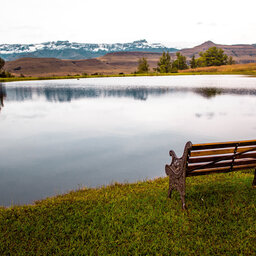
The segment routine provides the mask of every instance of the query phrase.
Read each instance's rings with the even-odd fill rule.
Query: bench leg
[[[168,197],[171,198],[171,195],[174,188],[179,192],[181,198],[182,204],[182,209],[186,210],[185,199],[185,171],[184,169],[180,169],[179,175],[177,175],[177,172],[173,172],[170,166],[166,165],[166,171],[168,174],[169,178],[169,182]]]
[[[186,168],[186,163],[188,151],[191,148],[192,144],[191,142],[188,142],[185,147],[183,155],[181,158],[177,158],[177,157],[174,151],[170,151],[170,156],[172,157],[172,161],[170,165],[166,165],[165,167],[165,171],[166,173],[169,177],[169,185],[168,196],[170,199],[172,191],[175,188],[180,194],[181,199],[182,203],[182,209],[186,210],[185,197],[185,188]]]
[[[182,203],[182,209],[184,210],[188,209],[186,208],[185,199],[185,183],[184,185],[180,185],[177,189],[179,191]]]
[[[256,188],[256,170],[255,168],[254,179],[252,184],[253,188]]]

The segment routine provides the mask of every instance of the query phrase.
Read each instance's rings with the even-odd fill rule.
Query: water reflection
[[[3,106],[4,108],[4,98],[6,98],[6,90],[5,86],[3,86],[0,82],[0,113]]]
[[[92,87],[82,88],[62,87],[64,88],[56,87],[41,87],[37,88],[25,87],[16,87],[12,88],[8,88],[8,101],[20,101],[31,100],[38,97],[40,98],[44,97],[47,101],[52,102],[69,102],[73,100],[81,99],[86,98],[111,97],[123,97],[132,98],[136,100],[147,100],[149,95],[161,95],[166,93],[171,90],[167,88],[127,88],[123,89],[115,88],[94,88]]]
[[[232,140],[255,139],[256,129],[256,106],[255,102],[256,88],[256,80],[234,78],[230,82],[227,77],[212,77],[198,76],[189,77],[121,79],[98,79],[58,81],[39,81],[4,84],[0,85],[1,108],[5,106],[0,116],[0,205],[4,205],[29,203],[42,198],[75,189],[80,185],[92,187],[110,183],[114,181],[122,182],[127,181],[131,182],[165,175],[164,165],[170,161],[168,153],[170,149],[174,149],[178,155],[182,154],[186,142],[190,140],[194,143],[211,142]],[[193,86],[188,86],[195,77]],[[166,79],[165,85],[162,79]]]
[[[195,92],[201,95],[206,98],[210,98],[209,99],[221,94],[222,94],[222,90],[218,88],[198,88],[200,89],[196,89]]]
[[[149,96],[161,96],[167,94],[179,93],[186,92],[192,92],[201,96],[205,98],[210,99],[217,96],[222,94],[245,95],[256,95],[256,89],[233,89],[225,88],[227,89],[213,88],[190,88],[182,87],[184,88],[170,87],[151,87],[119,88],[113,88],[89,87],[57,87],[11,87],[7,89],[8,96],[7,101],[22,101],[31,100],[39,98],[43,98],[50,102],[71,102],[72,100],[76,100],[89,98],[110,97],[115,97],[122,98],[120,97],[132,98],[136,100],[140,100],[144,101],[148,99]],[[3,97],[6,97],[6,90],[4,86],[1,86],[1,102],[3,101]]]

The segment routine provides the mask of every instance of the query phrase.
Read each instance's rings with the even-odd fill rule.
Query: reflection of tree
[[[98,87],[94,88],[90,87],[83,88],[61,87],[8,87],[8,100],[22,101],[26,100],[30,100],[34,97],[45,97],[47,101],[54,102],[69,102],[73,100],[87,98],[112,97],[119,98],[124,97],[133,98],[137,100],[147,100],[149,95],[161,95],[165,94],[170,90],[167,88],[148,88],[144,87],[132,88],[102,88]]]
[[[44,94],[47,100],[50,101],[64,102],[68,102],[75,99],[87,98],[110,97],[130,97],[136,99],[142,100],[146,100],[149,94],[160,94],[162,93],[158,90],[153,90],[150,92],[146,88],[118,89],[96,88],[72,88],[68,87],[70,88],[46,88],[42,90],[37,90],[37,95],[41,95]]]
[[[71,102],[72,100],[76,100],[90,98],[109,98],[107,97],[120,98],[124,97],[127,98],[132,98],[136,100],[140,100],[144,101],[148,99],[149,96],[162,96],[168,94],[183,92],[193,92],[198,94],[209,99],[215,96],[222,94],[252,95],[256,95],[256,90],[250,89],[230,89],[208,88],[196,88],[174,87],[128,87],[124,88],[116,87],[76,87],[68,86],[62,87],[58,86],[54,87],[35,87],[37,86],[25,87],[18,86],[16,87],[11,86],[7,88],[8,94],[8,101],[20,101],[31,100],[34,98],[44,98],[50,102]]]
[[[203,97],[210,98],[217,96],[215,95],[220,95],[222,92],[222,90],[218,88],[198,88],[200,89],[196,89],[195,92],[203,96]]]
[[[4,98],[6,98],[6,91],[5,87],[1,84],[0,85],[0,110],[1,112],[1,108],[4,107]]]
[[[24,87],[18,86],[20,87],[9,87],[7,88],[8,96],[8,101],[20,101],[31,100],[32,98],[32,91],[31,87]]]

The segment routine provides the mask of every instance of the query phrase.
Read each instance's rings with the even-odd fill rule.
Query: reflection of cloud
[[[213,118],[215,114],[212,112],[208,112],[204,113],[197,113],[194,115],[198,118],[204,117],[208,119],[212,119]]]
[[[208,26],[217,26],[217,23],[213,22],[209,23],[205,23],[200,21],[196,23],[196,25],[201,26],[201,25]]]
[[[207,113],[206,114],[207,118],[209,119],[213,118],[215,114],[213,112],[209,112]]]
[[[14,30],[39,30],[40,28],[39,26],[27,25],[17,25],[9,27],[9,29]]]
[[[31,115],[28,114],[26,115],[17,115],[17,117],[25,119],[29,119],[42,118],[46,116],[42,114],[29,114]]]

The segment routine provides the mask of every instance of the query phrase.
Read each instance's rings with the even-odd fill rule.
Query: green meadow
[[[0,207],[0,255],[233,255],[255,255],[256,251],[255,243],[256,239],[256,189],[252,189],[253,171],[241,171],[225,174],[217,174],[187,178],[186,198],[188,211],[181,210],[181,204],[178,192],[173,192],[172,199],[167,198],[168,178],[158,178],[154,180],[140,181],[130,184],[122,184],[116,183],[105,187],[95,188],[86,188],[38,201],[33,205],[5,207]]]

